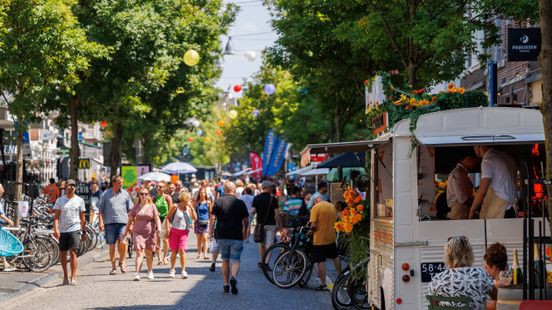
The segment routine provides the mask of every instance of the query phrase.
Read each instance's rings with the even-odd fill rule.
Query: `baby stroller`
[[[24,249],[22,243],[12,234],[6,230],[0,227],[0,257],[11,257],[16,256],[22,253]]]

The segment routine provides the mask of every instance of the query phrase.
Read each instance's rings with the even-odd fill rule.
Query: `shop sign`
[[[541,35],[540,28],[508,28],[508,61],[537,61],[541,46]]]

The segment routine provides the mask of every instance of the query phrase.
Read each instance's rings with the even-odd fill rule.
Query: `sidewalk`
[[[58,278],[62,278],[63,273],[60,264],[53,266],[45,272],[38,273],[25,271],[4,272],[0,271],[0,305],[7,303],[35,289],[44,287],[48,283]],[[95,249],[78,258],[78,262],[79,268],[88,264],[98,259],[106,254],[107,247],[104,250],[100,249]]]

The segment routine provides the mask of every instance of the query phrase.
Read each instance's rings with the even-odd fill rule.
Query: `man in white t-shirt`
[[[516,196],[515,180],[516,164],[512,157],[502,152],[496,150],[485,145],[473,146],[478,157],[482,158],[481,169],[481,180],[479,189],[476,194],[470,209],[469,217],[473,219],[478,208],[481,204],[481,209],[479,218],[483,219],[498,218],[516,218],[516,210],[514,205]]]
[[[76,184],[75,180],[69,179],[66,183],[66,194],[58,198],[54,206],[54,236],[59,242],[60,255],[61,263],[64,275],[63,285],[71,284],[76,286],[77,266],[77,251],[80,245],[81,233],[83,240],[86,225],[85,216],[85,205],[84,200],[75,194]],[[71,281],[69,282],[67,267],[67,252],[70,251],[71,261],[70,265],[71,271]]]

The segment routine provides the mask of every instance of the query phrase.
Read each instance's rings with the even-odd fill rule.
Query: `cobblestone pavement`
[[[246,243],[242,257],[242,265],[238,280],[239,295],[223,294],[220,257],[214,274],[209,271],[210,261],[196,259],[196,240],[192,233],[189,240],[188,265],[187,270],[189,279],[169,279],[168,274],[168,266],[154,266],[155,280],[148,280],[144,264],[142,272],[142,280],[138,282],[132,281],[134,274],[134,260],[127,260],[128,270],[126,274],[109,275],[110,267],[107,256],[79,268],[78,286],[61,286],[61,279],[56,279],[48,284],[2,306],[1,309],[108,309],[112,308],[123,309],[254,309],[331,309],[330,292],[318,292],[310,289],[294,288],[286,290],[277,288],[266,280],[257,266],[258,257],[257,245],[253,243]],[[180,269],[177,262],[177,277]]]

